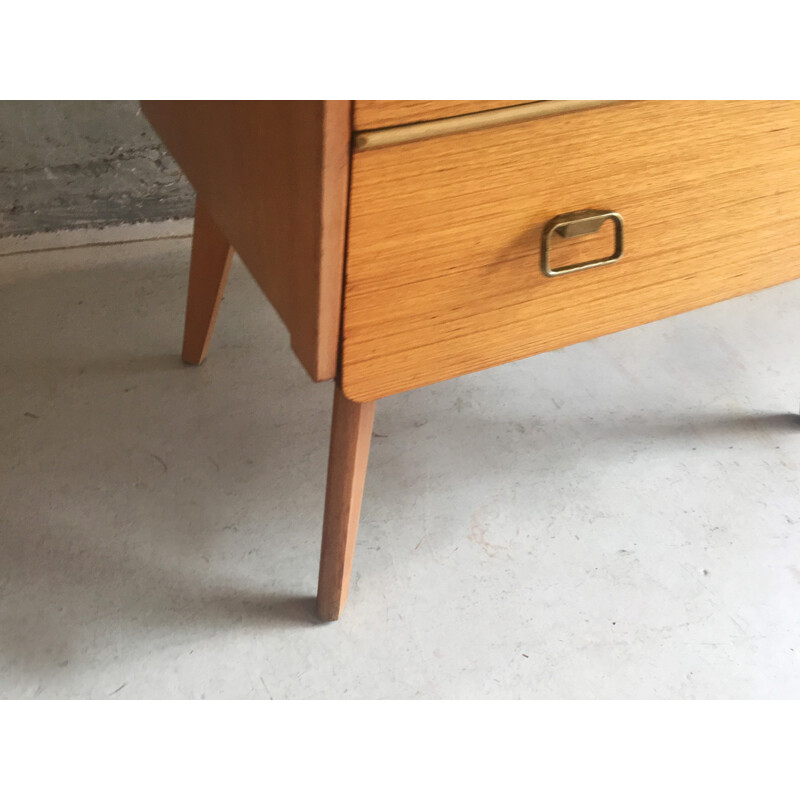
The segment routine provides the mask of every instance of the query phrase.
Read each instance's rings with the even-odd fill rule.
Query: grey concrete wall
[[[134,101],[0,101],[0,236],[19,235],[56,230],[187,217],[193,214],[194,192],[150,127]]]

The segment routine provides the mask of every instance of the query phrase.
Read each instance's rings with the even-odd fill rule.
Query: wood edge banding
[[[332,100],[323,102],[319,264],[320,275],[317,314],[317,351],[316,374],[312,376],[315,381],[325,381],[336,377],[338,367],[346,245],[350,171],[353,106],[352,100]]]
[[[469,132],[532,119],[626,102],[618,100],[554,100],[536,102],[442,119],[359,133],[353,139],[353,152],[360,152],[459,133]]]

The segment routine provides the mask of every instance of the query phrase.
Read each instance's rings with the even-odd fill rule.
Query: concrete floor
[[[202,368],[183,367],[179,359],[189,242],[181,239],[0,257],[0,697],[19,698],[779,698],[800,696],[800,462],[799,282],[592,342],[388,399],[378,409],[349,605],[339,623],[319,624],[313,614],[332,386],[312,384],[292,355],[285,330],[242,266],[235,262],[209,359]]]

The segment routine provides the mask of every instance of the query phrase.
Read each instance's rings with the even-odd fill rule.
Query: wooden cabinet
[[[800,277],[800,242],[793,225],[800,202],[800,102],[357,101],[143,102],[144,111],[199,193],[184,355],[189,363],[203,360],[232,248],[237,251],[290,329],[293,348],[313,379],[337,381],[320,576],[319,609],[323,618],[336,619],[346,598],[375,401],[381,397],[613,332]],[[588,209],[614,213],[604,224],[552,223]],[[614,251],[614,263],[573,271],[570,267],[604,259]],[[547,240],[549,269],[543,270],[542,246]]]

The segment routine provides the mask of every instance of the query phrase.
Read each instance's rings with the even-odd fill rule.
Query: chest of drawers
[[[800,237],[794,234],[800,198],[800,103],[779,101],[660,102],[496,101],[148,101],[142,109],[198,192],[183,357],[194,365],[205,357],[232,253],[236,250],[288,327],[294,351],[313,380],[336,380],[317,607],[323,619],[337,619],[345,602],[353,556],[375,404],[382,397],[641,324],[800,277]]]

